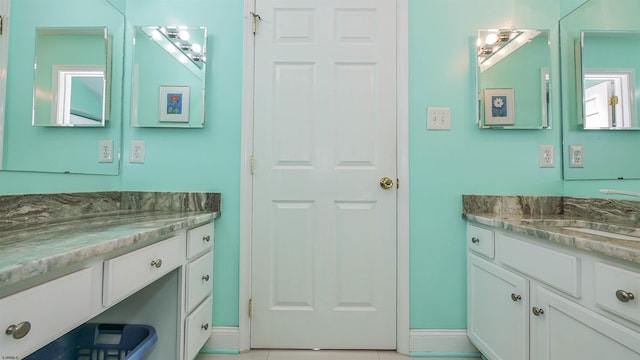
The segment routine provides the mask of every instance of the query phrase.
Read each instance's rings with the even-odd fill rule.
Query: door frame
[[[396,64],[397,84],[396,105],[397,158],[396,163],[400,187],[397,192],[397,242],[396,337],[396,351],[405,354],[409,353],[409,218],[409,120],[408,97],[409,79],[408,75],[409,59],[408,24],[408,0],[395,0],[397,9],[396,30],[397,59]],[[255,0],[244,0],[243,78],[242,83],[241,163],[240,176],[240,221],[239,276],[239,314],[238,345],[239,351],[249,351],[251,344],[251,320],[248,313],[248,304],[251,297],[251,270],[253,178],[251,172],[254,134],[253,129],[254,107],[254,74],[255,48],[253,32],[253,17],[250,13],[255,11]]]

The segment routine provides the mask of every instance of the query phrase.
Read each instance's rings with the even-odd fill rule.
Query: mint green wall
[[[551,38],[556,39],[560,6],[556,0],[527,1],[523,0],[442,0],[436,1],[410,0],[410,68],[410,214],[410,275],[411,327],[429,329],[466,328],[466,302],[465,223],[461,217],[461,194],[526,194],[598,196],[597,189],[601,187],[638,190],[637,182],[562,181],[560,123],[556,115],[552,130],[479,130],[475,123],[475,70],[472,58],[475,34],[478,28],[513,27],[552,29]],[[92,176],[34,173],[0,172],[0,190],[1,194],[71,191],[125,190],[177,191],[218,191],[222,193],[222,216],[216,223],[214,325],[233,326],[238,325],[239,229],[239,193],[243,4],[238,0],[219,0],[215,1],[183,0],[178,7],[173,1],[129,0],[127,4],[129,37],[133,25],[174,24],[204,25],[209,29],[206,117],[205,129],[142,129],[129,127],[129,114],[125,115],[123,159],[120,176]],[[450,106],[452,115],[452,131],[426,132],[426,108],[431,106]],[[538,167],[538,149],[540,144],[553,144],[556,148],[556,168],[542,169]],[[131,140],[146,140],[146,163],[128,164],[128,145]],[[555,114],[559,114],[559,83],[553,84]],[[552,72],[558,68],[558,53],[553,51]],[[125,90],[124,107],[129,110],[130,89]]]
[[[469,193],[492,194],[562,194],[561,167],[542,169],[538,167],[539,144],[552,144],[560,150],[560,125],[555,123],[552,130],[479,130],[475,123],[475,84],[474,41],[478,28],[551,28],[551,39],[557,38],[557,23],[559,11],[557,0],[531,1],[487,0],[473,1],[461,0],[435,1],[409,0],[410,69],[409,104],[410,110],[410,328],[453,329],[466,328],[466,280],[465,223],[461,217],[461,194]],[[426,107],[451,107],[452,131],[426,132]],[[559,111],[559,102],[554,98],[553,110]],[[558,62],[554,60],[551,71],[557,71]],[[552,89],[556,94],[559,85],[556,81]],[[556,162],[560,164],[560,156],[556,151]],[[558,57],[555,49],[551,56]]]
[[[208,45],[206,83],[205,127],[199,129],[131,128],[129,112],[124,115],[123,159],[121,181],[122,190],[191,191],[210,191],[222,193],[222,215],[216,222],[214,285],[214,324],[220,326],[238,326],[239,264],[239,196],[241,101],[242,79],[243,2],[238,0],[203,1],[199,0],[181,0],[178,7],[174,0],[128,0],[126,12],[129,25],[128,36],[133,37],[132,26],[161,25],[183,25],[204,26],[208,27]],[[132,164],[128,162],[130,140],[143,140],[147,143],[145,164]],[[125,89],[125,99],[129,99],[130,89]],[[130,109],[130,102],[125,100],[125,109]]]

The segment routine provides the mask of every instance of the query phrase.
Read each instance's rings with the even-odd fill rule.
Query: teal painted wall
[[[410,96],[410,245],[411,327],[425,329],[460,329],[466,327],[466,302],[465,223],[461,217],[461,194],[522,194],[598,196],[597,189],[605,186],[638,191],[638,182],[563,181],[561,169],[561,126],[557,115],[552,130],[536,131],[525,130],[507,131],[478,129],[475,123],[475,70],[472,58],[475,34],[478,28],[507,27],[550,28],[552,39],[557,39],[557,22],[561,8],[556,0],[529,1],[519,0],[446,0],[436,1],[410,0]],[[0,194],[48,192],[116,190],[191,191],[218,191],[222,193],[222,216],[216,223],[214,325],[233,326],[238,324],[239,232],[239,193],[243,4],[240,0],[182,1],[179,6],[168,0],[128,0],[127,5],[129,37],[133,25],[173,24],[184,23],[207,26],[209,31],[206,115],[205,129],[143,129],[129,127],[130,115],[125,110],[123,134],[123,159],[128,159],[128,145],[131,140],[146,140],[147,156],[145,164],[132,164],[122,161],[120,176],[73,175],[15,172],[0,172]],[[452,131],[426,132],[426,109],[431,106],[451,106]],[[556,168],[542,169],[537,166],[539,144],[556,145]],[[131,89],[125,87],[123,107],[129,110]],[[558,52],[553,51],[552,72],[558,68]],[[554,100],[559,95],[559,83],[553,84]],[[559,101],[554,101],[554,114],[559,114]],[[130,68],[125,70],[125,76],[130,76]]]
[[[205,125],[202,129],[130,128],[130,114],[126,111],[124,116],[123,157],[121,184],[123,190],[192,191],[210,191],[222,193],[222,215],[216,222],[214,289],[216,296],[214,303],[214,324],[220,326],[238,326],[239,262],[239,203],[240,171],[240,139],[242,80],[243,2],[236,0],[203,1],[199,0],[181,0],[179,6],[172,0],[128,0],[127,4],[128,36],[133,37],[133,25],[181,25],[204,26],[208,27],[208,51],[207,55]],[[147,143],[145,164],[131,164],[127,161],[129,154],[128,144],[133,140],[143,140]],[[130,99],[131,89],[127,88],[123,99]],[[130,109],[130,101],[125,100],[125,109]]]
[[[475,123],[475,81],[474,42],[478,28],[551,28],[551,39],[557,37],[558,4],[556,0],[535,1],[484,0],[471,2],[464,0],[434,1],[409,0],[410,82],[409,90],[410,128],[410,327],[420,329],[466,329],[466,284],[465,223],[461,217],[461,194],[562,194],[562,180],[560,167],[545,169],[538,168],[539,144],[552,144],[560,150],[560,125],[553,124],[553,130],[503,130],[479,129]],[[426,108],[440,106],[451,107],[452,131],[426,132]],[[551,71],[557,71],[558,62],[554,60]],[[556,94],[559,85],[556,81],[552,86]],[[554,111],[559,111],[559,103],[555,100]],[[556,151],[556,163],[560,162],[560,154]],[[551,54],[557,58],[557,50]]]

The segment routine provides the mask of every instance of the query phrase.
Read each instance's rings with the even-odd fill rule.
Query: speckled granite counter
[[[625,240],[568,229],[566,227],[588,227],[592,229],[624,234],[640,238],[640,201],[591,198],[528,196],[470,195],[463,195],[463,218],[476,223],[530,236],[605,256],[640,264],[640,240]]]
[[[85,193],[0,196],[0,296],[12,285],[54,271],[70,267],[92,258],[106,255],[132,246],[142,246],[147,242],[167,236],[176,231],[211,221],[220,215],[220,193],[155,193],[133,192],[106,192],[102,193]]]

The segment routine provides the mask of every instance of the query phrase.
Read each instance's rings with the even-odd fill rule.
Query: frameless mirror
[[[640,49],[638,38],[640,27],[637,16],[640,11],[640,2],[636,0],[590,0],[584,2],[561,19],[559,28],[562,108],[563,176],[565,180],[613,180],[640,179],[640,169],[635,160],[635,154],[640,152],[639,132],[625,130],[637,128],[636,122],[638,109],[633,105],[634,100],[638,104],[638,79],[632,70],[638,68]],[[584,129],[609,129],[618,131],[597,131]]]
[[[124,45],[126,24],[124,14],[108,0],[19,0],[11,3],[9,28],[5,118],[0,140],[2,151],[2,171],[13,171],[113,175],[119,174],[119,154],[121,146],[122,100],[124,65]],[[110,154],[102,153],[104,146],[113,150]],[[124,0],[110,0],[123,5]],[[34,72],[34,58],[38,67]]]
[[[502,129],[551,129],[550,93],[551,89],[551,59],[548,30],[540,29],[479,29],[476,43],[477,67],[477,100],[479,108],[478,123],[481,128]]]
[[[636,81],[636,73],[640,63],[640,31],[582,31],[579,51],[576,55],[580,60],[582,75],[579,87],[582,91],[581,118],[585,129],[610,130],[640,130],[638,122],[638,103],[636,99],[636,90],[639,85]]]
[[[35,73],[32,122],[34,126],[104,126],[106,117],[108,71],[109,67],[108,54],[108,32],[106,27],[80,27],[76,28],[36,28]]]
[[[134,32],[134,46],[132,104],[132,127],[165,127],[202,128],[204,124],[204,106],[207,40],[207,31],[206,27],[182,26],[137,26]]]

